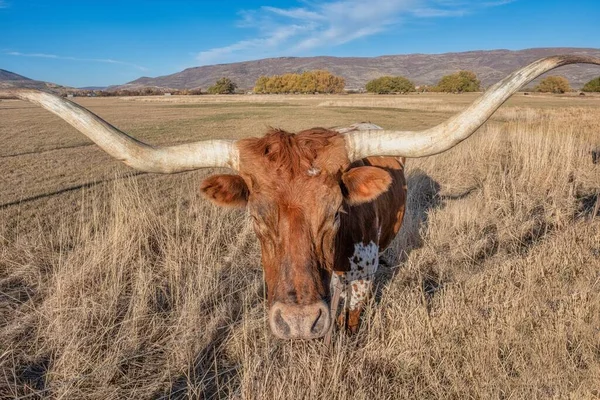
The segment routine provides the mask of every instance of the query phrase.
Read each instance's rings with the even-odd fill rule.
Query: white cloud
[[[325,20],[326,17],[316,12],[311,11],[301,8],[290,9],[288,10],[267,6],[263,6],[262,10],[274,13],[284,17],[303,20]]]
[[[203,65],[205,64],[220,63],[224,62],[232,57],[238,57],[239,52],[263,52],[270,49],[277,49],[281,45],[291,38],[296,36],[301,32],[308,29],[307,26],[294,25],[278,27],[275,31],[271,32],[270,35],[254,39],[240,41],[228,46],[212,49],[198,53],[196,59]]]
[[[241,28],[250,28],[256,31],[255,37],[247,39],[222,47],[209,49],[198,53],[196,59],[201,65],[287,55],[304,55],[319,49],[330,48],[383,32],[412,19],[459,17],[472,13],[479,9],[504,5],[517,0],[492,0],[485,2],[474,0],[336,0],[325,2],[305,2],[305,7],[285,8],[265,6],[255,10],[245,10],[240,12],[241,19],[237,25]]]
[[[448,17],[459,17],[464,15],[468,13],[465,9],[453,9],[431,8],[418,8],[413,11],[413,14],[418,17],[423,18]]]
[[[101,63],[116,64],[123,65],[132,67],[142,71],[148,71],[148,69],[142,66],[136,64],[112,59],[90,58],[81,58],[69,56],[61,56],[53,54],[39,53],[24,53],[13,51],[9,51],[4,53],[12,56],[27,57],[44,58],[51,59],[66,60],[86,62],[92,62]]]
[[[503,5],[515,2],[516,0],[498,0],[496,1],[491,1],[482,3],[483,6],[488,7],[502,6]]]

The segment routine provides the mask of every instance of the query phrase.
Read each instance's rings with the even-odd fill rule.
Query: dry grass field
[[[136,173],[115,161],[57,117],[22,101],[0,101],[0,392],[0,398],[113,399],[195,398],[284,399],[547,399],[600,399],[600,215],[593,218],[592,209],[600,191],[600,165],[592,165],[590,149],[600,146],[600,98],[515,95],[472,138],[443,155],[408,161],[409,203],[403,229],[391,248],[382,255],[377,294],[367,309],[360,332],[355,337],[336,332],[330,349],[320,340],[284,342],[272,337],[267,323],[258,244],[245,213],[217,208],[201,198],[198,186],[209,170],[165,176]],[[419,129],[432,126],[464,107],[477,95],[356,96],[266,96],[75,99],[80,103],[140,139],[156,144],[177,143],[211,137],[231,138],[261,135],[270,125],[292,131],[318,126],[333,127],[367,120],[392,129]]]

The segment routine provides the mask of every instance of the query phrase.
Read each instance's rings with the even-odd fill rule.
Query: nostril
[[[310,330],[312,334],[319,334],[323,331],[325,323],[325,319],[323,315],[323,310],[319,309],[317,316]]]
[[[275,311],[273,319],[274,324],[277,329],[281,335],[286,336],[286,337],[290,335],[290,328],[288,324],[284,319],[282,315],[282,313],[280,309],[279,309]]]

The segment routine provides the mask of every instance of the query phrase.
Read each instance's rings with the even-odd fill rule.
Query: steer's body
[[[379,261],[379,252],[385,249],[395,237],[401,227],[405,209],[407,189],[404,173],[404,159],[389,157],[371,157],[351,163],[350,168],[367,165],[384,169],[391,175],[392,181],[387,191],[383,193],[373,201],[357,205],[346,205],[346,212],[341,215],[340,228],[336,238],[334,270],[331,287],[337,286],[346,302],[344,316],[346,324],[351,331],[355,331],[358,326],[361,312],[372,288],[374,275],[377,270]]]

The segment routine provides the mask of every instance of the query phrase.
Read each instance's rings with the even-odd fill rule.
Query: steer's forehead
[[[262,182],[263,185],[270,181],[275,188],[281,188],[283,182],[301,185],[305,182],[316,182],[329,179],[337,175],[349,164],[342,135],[337,132],[319,128],[315,128],[295,134],[279,130],[271,130],[264,137],[239,140],[238,145],[240,152],[240,171],[244,177],[249,177],[253,180],[252,184]]]

